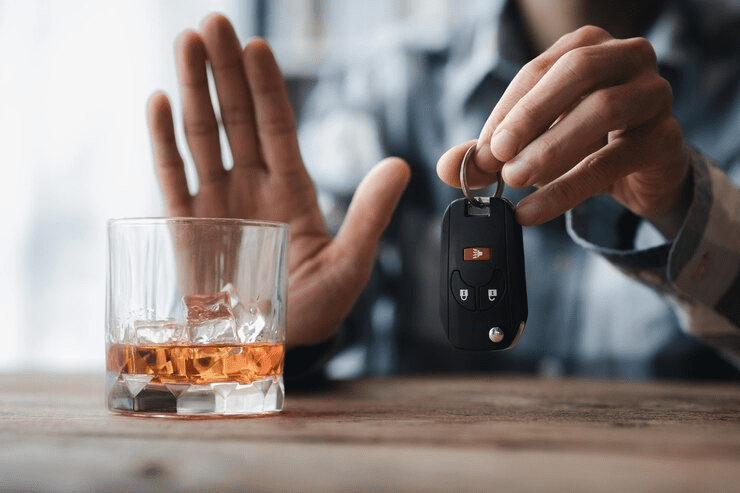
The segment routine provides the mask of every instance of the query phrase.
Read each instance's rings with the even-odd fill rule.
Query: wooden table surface
[[[285,412],[274,416],[240,419],[188,420],[125,417],[109,413],[104,406],[104,375],[0,374],[0,492],[285,491],[545,491],[552,492],[667,491],[740,491],[740,384],[641,383],[581,380],[550,380],[496,375],[403,377],[335,383],[321,390],[288,394]]]

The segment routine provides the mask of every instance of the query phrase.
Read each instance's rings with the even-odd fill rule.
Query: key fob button
[[[478,305],[480,310],[487,310],[491,308],[502,298],[505,287],[504,276],[500,270],[496,270],[490,281],[478,290],[479,299],[479,303]]]
[[[463,281],[459,271],[455,270],[452,274],[451,278],[450,287],[454,298],[464,309],[471,311],[475,311],[475,288],[467,284]]]

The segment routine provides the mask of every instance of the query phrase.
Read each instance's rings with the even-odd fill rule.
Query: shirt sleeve
[[[691,158],[693,185],[693,198],[683,225],[674,240],[646,248],[635,248],[635,238],[642,219],[606,197],[595,197],[578,206],[567,214],[568,232],[576,243],[604,257],[627,275],[657,291],[669,299],[678,312],[682,328],[687,332],[701,338],[725,354],[736,363],[740,361],[740,190],[720,168],[698,151],[692,150]]]

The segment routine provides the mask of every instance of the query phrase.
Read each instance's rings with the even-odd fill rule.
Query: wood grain
[[[495,375],[425,376],[339,382],[311,392],[289,392],[284,413],[272,416],[242,419],[186,420],[125,417],[109,413],[104,406],[104,376],[97,375],[0,374],[0,492],[93,491],[469,491],[649,491],[731,491],[740,489],[740,386],[735,384],[643,383],[581,380],[546,380]]]

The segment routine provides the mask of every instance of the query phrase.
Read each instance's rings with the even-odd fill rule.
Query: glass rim
[[[228,225],[242,227],[260,227],[286,229],[290,226],[284,222],[250,219],[228,218],[210,218],[170,216],[155,216],[147,217],[143,216],[141,217],[127,217],[111,218],[106,221],[108,227],[119,225],[138,225],[143,226],[173,224],[207,224]]]

